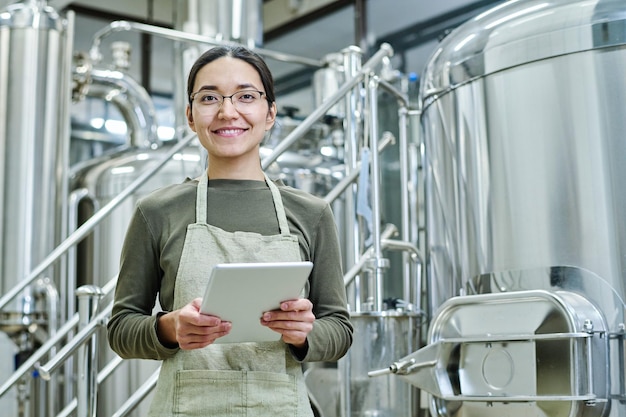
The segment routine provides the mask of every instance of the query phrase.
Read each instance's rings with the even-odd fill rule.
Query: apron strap
[[[208,177],[208,173],[206,172],[199,177],[199,183],[197,188],[196,207],[196,223],[206,223],[207,199]]]
[[[277,217],[279,224],[280,233],[283,235],[289,235],[290,233],[285,211],[280,193],[277,187],[268,176],[264,172],[265,180],[272,194],[274,202]]]

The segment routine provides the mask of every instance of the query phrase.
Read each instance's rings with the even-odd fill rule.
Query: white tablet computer
[[[218,339],[214,343],[255,342],[276,341],[280,340],[280,334],[260,325],[260,317],[265,312],[279,308],[280,302],[293,299],[299,298],[313,266],[312,262],[272,262],[268,263],[231,263],[219,264],[214,267],[206,287],[200,312],[204,314],[214,315],[232,323],[231,333]]]

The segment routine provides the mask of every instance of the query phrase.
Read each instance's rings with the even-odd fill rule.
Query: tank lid
[[[26,28],[63,30],[63,22],[56,10],[50,6],[48,6],[46,1],[40,1],[31,0],[12,4],[1,10],[0,11],[0,28],[7,27],[17,29],[22,29]]]
[[[504,69],[547,58],[594,49],[626,44],[626,9],[622,0],[510,0],[488,10],[461,25],[444,38],[430,58],[424,70],[420,91],[422,106],[434,98],[472,80]]]

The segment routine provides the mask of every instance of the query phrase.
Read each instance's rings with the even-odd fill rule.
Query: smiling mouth
[[[242,133],[247,129],[239,128],[233,128],[229,129],[218,129],[214,131],[214,133],[226,136],[232,136],[237,135]]]

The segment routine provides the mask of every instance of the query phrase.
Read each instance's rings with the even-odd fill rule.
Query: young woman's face
[[[259,168],[259,146],[265,134],[274,124],[276,112],[274,103],[270,106],[264,94],[251,103],[248,95],[226,98],[219,104],[223,96],[230,96],[241,91],[260,92],[265,93],[261,79],[255,68],[243,60],[230,57],[222,57],[204,66],[197,74],[193,90],[196,94],[191,107],[186,108],[189,127],[196,132],[201,143],[207,149],[209,156],[209,165],[217,163],[252,164]],[[205,104],[212,100],[213,104]]]

